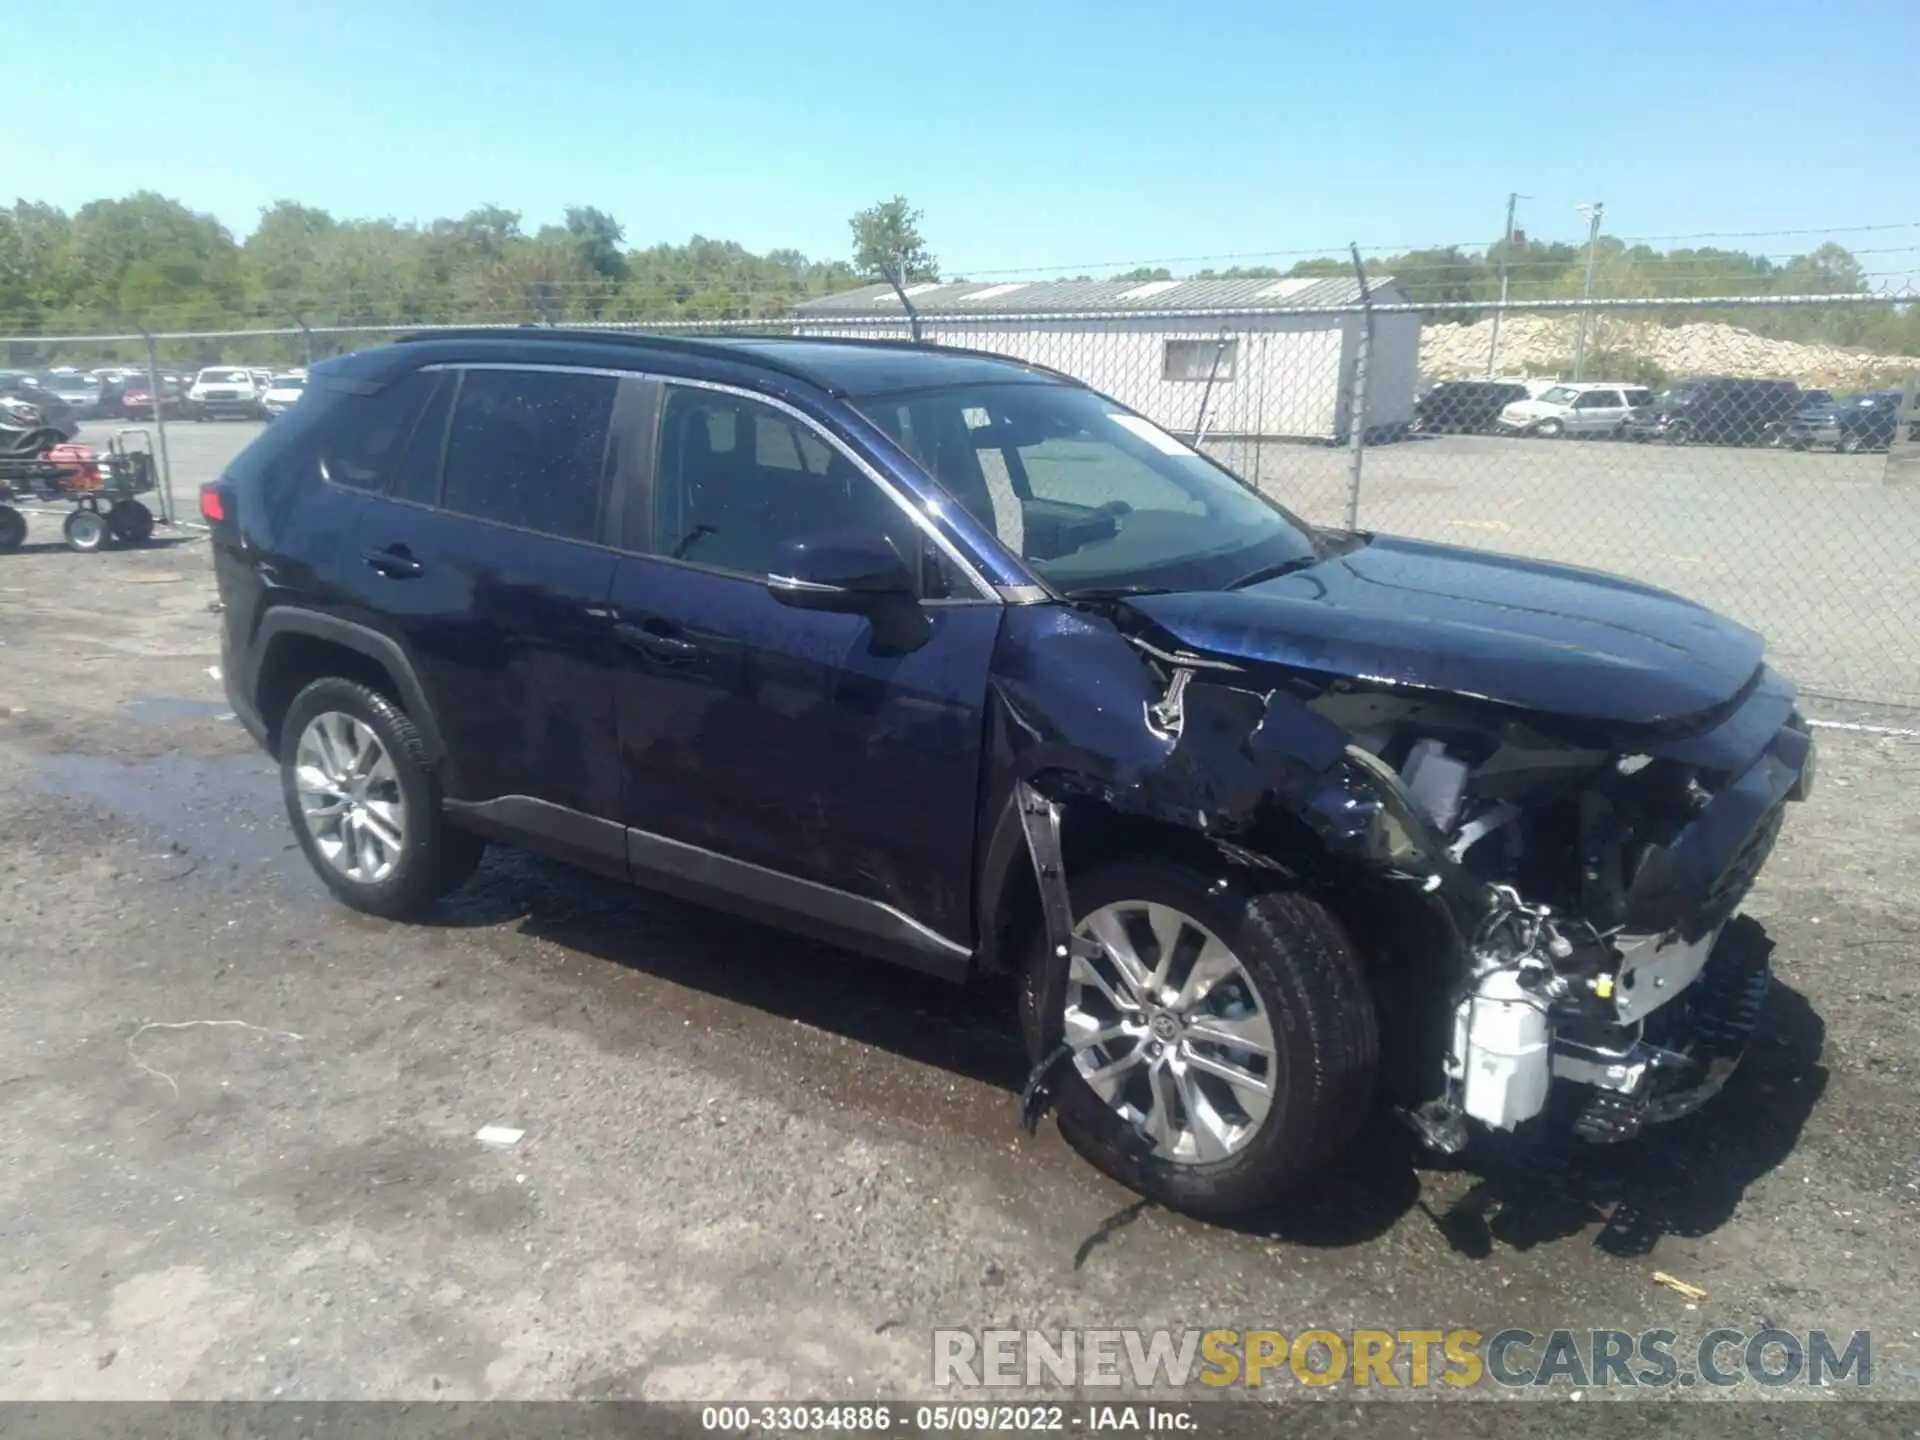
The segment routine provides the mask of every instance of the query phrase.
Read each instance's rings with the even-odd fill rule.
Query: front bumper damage
[[[1459,1150],[1473,1122],[1499,1131],[1546,1125],[1603,1143],[1694,1111],[1722,1088],[1745,1049],[1766,998],[1769,970],[1764,940],[1735,915],[1778,836],[1786,805],[1810,792],[1814,749],[1789,684],[1763,667],[1720,711],[1659,734],[1568,741],[1606,778],[1684,776],[1685,817],[1650,835],[1598,793],[1577,795],[1580,824],[1558,856],[1565,883],[1537,890],[1482,863],[1531,821],[1523,786],[1545,753],[1528,717],[1490,721],[1500,747],[1437,814],[1424,779],[1374,720],[1411,716],[1444,729],[1450,697],[1356,684],[1311,691],[1255,668],[1162,645],[1148,632],[1128,636],[1141,668],[1110,665],[1088,622],[1055,620],[1054,673],[1042,687],[1018,664],[1001,669],[996,743],[1018,780],[1006,817],[1035,871],[1049,945],[1073,946],[1061,817],[1077,807],[1173,825],[1202,837],[1230,864],[1267,868],[1338,898],[1359,877],[1390,882],[1440,921],[1435,953],[1411,956],[1414,967],[1447,978],[1437,1001],[1413,1006],[1434,1042],[1413,1086],[1396,1094],[1398,1112],[1436,1149]],[[1084,689],[1103,699],[1094,709],[1057,707],[1059,673],[1083,670]],[[1025,1098],[1028,1122],[1046,1101],[1044,1073],[1057,1056],[1042,1064]],[[1596,841],[1612,818],[1616,842],[1610,851]]]
[[[1756,1030],[1771,979],[1765,940],[1735,916],[1777,840],[1787,802],[1807,798],[1814,778],[1811,733],[1790,708],[1759,754],[1718,788],[1665,844],[1648,848],[1624,893],[1620,923],[1604,932],[1579,913],[1530,903],[1507,885],[1490,886],[1488,908],[1468,947],[1468,978],[1455,998],[1442,1095],[1405,1114],[1430,1145],[1450,1153],[1465,1144],[1467,1120],[1510,1131],[1546,1115],[1590,1142],[1609,1143],[1631,1138],[1646,1124],[1674,1120],[1701,1107],[1724,1087]],[[1791,693],[1771,680],[1721,734],[1692,742],[1692,749],[1722,761],[1741,752]]]

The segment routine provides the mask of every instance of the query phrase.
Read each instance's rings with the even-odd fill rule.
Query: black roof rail
[[[1048,375],[1082,388],[1087,388],[1085,381],[1067,372],[1021,357],[969,347],[951,345],[923,340],[837,335],[832,336],[796,334],[789,336],[746,336],[741,338],[797,341],[810,344],[837,344],[855,347],[882,348],[954,355],[999,361]]]
[[[643,329],[599,329],[531,327],[506,325],[447,327],[420,330],[395,337],[396,344],[478,338],[626,346],[737,361],[819,385],[838,395],[840,390],[809,369],[768,356],[758,345],[737,343],[742,341],[899,350],[992,360],[1021,367],[1085,389],[1085,382],[1070,374],[1023,358],[988,351],[904,339],[794,334],[744,334],[722,332],[705,335],[667,334]],[[794,323],[775,319],[768,324]]]
[[[821,378],[801,367],[786,364],[739,346],[713,343],[726,337],[716,336],[664,335],[643,330],[615,330],[536,327],[531,335],[517,327],[459,327],[420,331],[397,337],[396,343],[480,338],[563,343],[578,343],[623,346],[742,361],[759,368],[821,385]]]

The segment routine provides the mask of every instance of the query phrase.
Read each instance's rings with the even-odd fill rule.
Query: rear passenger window
[[[609,424],[618,381],[609,376],[558,372],[475,369],[463,374],[447,438],[441,506],[448,510],[484,520],[568,539],[589,540],[597,536]]]
[[[408,456],[422,416],[446,377],[438,373],[416,371],[396,378],[372,395],[339,394],[320,446],[319,467],[324,480],[355,490],[383,492],[394,488]]]

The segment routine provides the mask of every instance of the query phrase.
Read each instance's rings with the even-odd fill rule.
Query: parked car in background
[[[161,377],[159,401],[157,407],[152,381],[137,376],[126,381],[118,396],[116,414],[125,419],[185,418],[189,412],[186,382],[180,377]]]
[[[262,408],[267,419],[271,420],[276,418],[301,399],[305,390],[306,380],[304,374],[287,374],[272,378],[261,399]]]
[[[1498,428],[1506,433],[1533,435],[1541,438],[1578,437],[1612,437],[1620,434],[1632,409],[1652,404],[1653,396],[1646,388],[1611,382],[1567,382],[1553,385],[1536,398],[1522,399],[1507,405],[1498,416]]]
[[[1777,447],[1802,448],[1793,445],[1793,435],[1803,418],[1814,416],[1831,406],[1835,399],[1828,391],[1820,389],[1802,389],[1801,403],[1793,414],[1768,425],[1763,443]]]
[[[260,398],[261,393],[250,370],[230,367],[212,367],[200,370],[187,394],[190,416],[196,420],[209,420],[223,417],[258,418],[263,414]]]
[[[58,432],[62,441],[71,440],[78,434],[80,419],[75,406],[41,384],[37,376],[24,372],[0,372],[0,395],[18,402],[15,413],[20,413],[18,406],[29,407],[38,417],[39,428]]]
[[[1484,432],[1495,424],[1505,406],[1529,398],[1526,386],[1516,382],[1489,380],[1440,381],[1417,400],[1414,407],[1413,430],[1424,433]]]
[[[1820,406],[1802,407],[1784,429],[1781,443],[1793,449],[1831,448],[1844,453],[1884,449],[1892,444],[1896,436],[1902,391],[1886,389],[1858,393]]]
[[[38,384],[73,407],[76,419],[82,420],[95,418],[101,415],[102,387],[100,383],[76,371],[50,371],[38,377]]]
[[[1756,444],[1767,438],[1771,427],[1792,417],[1803,402],[1800,387],[1790,380],[1708,376],[1684,380],[1658,395],[1651,406],[1629,419],[1627,437],[1636,441],[1681,444],[1696,442],[1738,445]]]

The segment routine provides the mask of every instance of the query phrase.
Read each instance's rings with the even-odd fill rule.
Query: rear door
[[[416,371],[390,405],[410,418],[393,482],[366,502],[349,567],[365,621],[392,634],[412,659],[449,751],[445,777],[451,799],[493,806],[486,814],[508,825],[578,832],[570,816],[613,814],[619,793],[606,603],[616,559],[606,540],[611,472],[620,460],[617,414],[623,381],[614,374],[554,367],[480,365]]]

